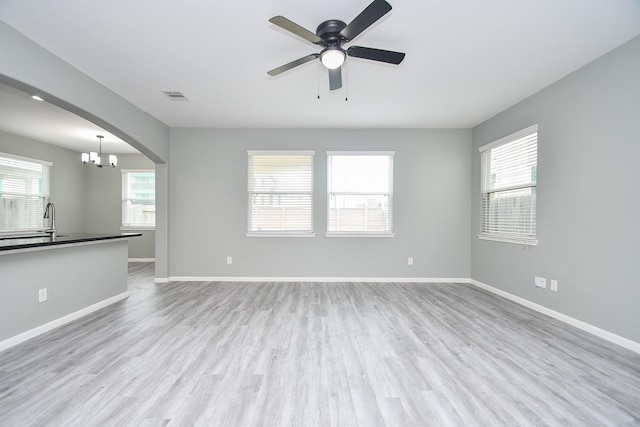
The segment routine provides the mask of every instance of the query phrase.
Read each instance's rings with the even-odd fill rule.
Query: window
[[[37,160],[0,153],[0,233],[9,233],[31,231],[41,231],[45,229],[45,225],[43,216],[45,207],[50,195],[50,173],[51,163]]]
[[[122,228],[155,228],[155,171],[151,170],[122,170]]]
[[[352,235],[369,235],[392,236],[393,164],[394,152],[328,152],[328,219],[327,236]]]
[[[248,236],[313,236],[313,151],[248,151]]]
[[[481,191],[482,195],[481,230],[480,238],[531,245],[536,245],[536,196],[537,174],[537,124],[523,130],[481,147]]]

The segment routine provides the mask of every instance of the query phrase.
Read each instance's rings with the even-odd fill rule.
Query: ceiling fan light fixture
[[[330,70],[340,68],[344,62],[346,58],[345,52],[338,46],[330,46],[323,50],[320,54],[320,58],[323,65]]]

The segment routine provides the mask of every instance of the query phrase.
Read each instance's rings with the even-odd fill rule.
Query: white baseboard
[[[199,282],[203,281],[220,282],[362,282],[401,283],[469,283],[470,278],[419,278],[413,277],[409,278],[405,277],[397,278],[381,277],[383,278],[369,277],[230,277],[222,276],[212,277],[190,276],[171,276],[167,281],[176,281]],[[156,278],[155,283],[164,283],[159,281],[160,279]]]
[[[166,283],[170,282],[170,278],[166,278],[156,277],[154,279],[154,283]]]
[[[128,258],[128,262],[132,263],[141,262],[155,262],[155,258]]]
[[[121,300],[125,299],[129,296],[129,292],[127,291],[109,298],[57,319],[7,339],[0,341],[0,352],[42,334],[92,313],[98,310]]]
[[[640,354],[640,343],[633,341],[597,327],[535,303],[473,279],[471,279],[468,283],[510,300],[524,306],[578,328],[613,343]]]

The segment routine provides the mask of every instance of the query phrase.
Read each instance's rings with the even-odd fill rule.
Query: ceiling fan
[[[298,66],[319,58],[324,66],[328,69],[329,75],[330,90],[335,90],[342,87],[342,75],[341,68],[347,56],[399,65],[405,57],[405,53],[358,46],[352,46],[343,50],[343,45],[351,41],[392,9],[391,5],[386,0],[375,0],[347,25],[342,21],[333,19],[325,21],[318,26],[315,34],[299,25],[282,16],[274,16],[268,21],[312,43],[324,47],[319,53],[313,53],[276,68],[267,72],[270,76],[275,76]]]

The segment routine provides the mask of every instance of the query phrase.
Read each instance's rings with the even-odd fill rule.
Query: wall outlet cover
[[[48,297],[47,292],[47,288],[43,288],[38,290],[38,294],[39,302],[43,302],[47,300]]]
[[[550,289],[553,291],[557,292],[558,290],[558,284],[557,280],[552,279],[550,282]]]

